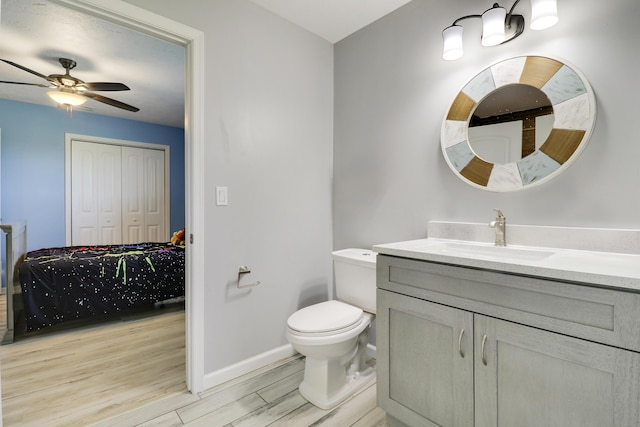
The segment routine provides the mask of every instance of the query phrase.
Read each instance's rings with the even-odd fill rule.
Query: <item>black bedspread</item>
[[[126,309],[184,296],[184,247],[161,243],[143,243],[134,245],[114,245],[94,247],[68,247],[43,249],[29,252],[19,271],[27,327],[29,331],[39,329],[68,320],[119,312]]]

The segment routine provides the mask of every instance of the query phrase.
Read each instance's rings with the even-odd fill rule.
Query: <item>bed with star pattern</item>
[[[136,307],[148,305],[185,296],[185,246],[168,243],[141,243],[127,245],[79,246],[42,249],[28,252],[19,269],[20,288],[27,331],[34,331],[70,320],[88,318],[93,316],[117,314]]]

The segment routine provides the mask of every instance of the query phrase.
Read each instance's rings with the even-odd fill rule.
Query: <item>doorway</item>
[[[133,29],[185,47],[186,54],[185,139],[186,182],[185,195],[186,205],[187,253],[185,269],[186,301],[186,342],[187,388],[194,393],[202,391],[204,374],[204,336],[203,332],[204,314],[204,244],[202,240],[204,225],[204,57],[204,34],[200,31],[118,0],[51,0],[53,2]]]

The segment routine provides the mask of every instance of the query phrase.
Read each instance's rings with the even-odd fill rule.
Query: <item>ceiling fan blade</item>
[[[121,91],[130,90],[130,88],[123,83],[105,82],[90,82],[79,85],[85,87],[91,91]]]
[[[30,83],[20,82],[4,81],[0,81],[0,83],[7,84],[26,85],[42,87],[48,88],[52,87],[51,85],[43,84]]]
[[[2,59],[0,59],[0,61],[2,61],[8,64],[27,72],[30,73],[55,84],[53,79],[38,72],[30,69],[18,64],[8,60]]]
[[[92,99],[112,106],[130,111],[135,112],[139,111],[139,108],[132,106],[110,98],[105,97],[101,95],[90,92],[83,92],[82,95]]]

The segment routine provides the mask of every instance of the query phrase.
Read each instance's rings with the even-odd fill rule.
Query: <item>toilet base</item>
[[[303,380],[299,387],[299,391],[304,398],[314,405],[325,410],[332,409],[371,383],[376,377],[375,369],[368,367],[367,369],[345,377],[344,382],[341,388],[328,395],[318,393],[318,389],[308,385],[306,381]]]
[[[353,342],[353,350],[341,358],[329,359],[317,359],[307,356],[305,364],[305,372],[303,381],[299,387],[299,391],[303,397],[316,406],[322,409],[332,409],[369,384],[375,377],[376,371],[366,363],[366,351],[368,340],[368,330],[372,319],[368,318],[366,327]]]

